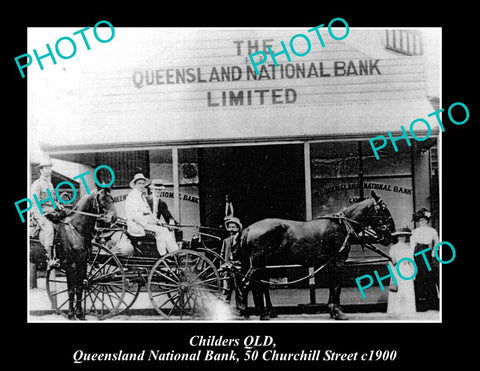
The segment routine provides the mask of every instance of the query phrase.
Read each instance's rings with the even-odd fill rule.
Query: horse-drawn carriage
[[[154,239],[140,241],[127,234],[125,222],[121,221],[99,231],[95,222],[100,218],[109,223],[114,222],[113,199],[107,190],[103,189],[79,201],[68,220],[59,223],[57,233],[60,237],[55,249],[62,266],[47,271],[47,293],[56,311],[71,319],[76,317],[82,319],[88,314],[104,319],[123,313],[132,307],[142,291],[146,291],[153,307],[163,317],[197,318],[205,315],[204,311],[212,302],[223,300],[223,281],[230,279],[233,273],[242,282],[243,301],[251,288],[257,314],[264,315],[264,297],[268,308],[271,304],[268,292],[269,282],[265,267],[277,262],[296,264],[316,264],[315,274],[328,266],[331,278],[329,304],[333,305],[332,317],[339,319],[340,286],[336,262],[344,262],[348,256],[350,243],[359,243],[380,253],[371,243],[389,244],[394,225],[390,213],[380,197],[372,192],[372,197],[346,208],[339,214],[321,217],[307,222],[297,222],[279,219],[267,219],[250,225],[242,233],[238,257],[241,270],[230,270],[218,252],[195,241],[181,241],[182,248],[161,257],[155,256]],[[133,246],[134,254],[124,256],[115,254],[112,250],[116,244],[112,237],[115,233],[125,235]],[[209,236],[218,242],[220,237],[198,231],[199,235]]]
[[[213,249],[206,247],[205,239],[216,240],[221,238],[210,234],[199,239],[200,231],[191,241],[179,240],[180,249],[160,257],[157,251],[154,236],[149,233],[143,238],[133,237],[128,234],[124,220],[119,219],[112,226],[105,228],[98,228],[92,241],[87,268],[87,273],[83,283],[84,291],[82,301],[84,314],[104,319],[127,312],[137,300],[141,292],[145,293],[142,300],[146,300],[146,292],[153,308],[164,318],[192,318],[210,315],[206,313],[207,303],[213,300],[222,300],[223,280],[227,278],[219,270],[223,262],[222,257]],[[69,302],[67,276],[64,267],[47,270],[46,287],[49,298],[57,313],[69,316]],[[131,243],[134,253],[127,255],[115,254],[118,243]]]

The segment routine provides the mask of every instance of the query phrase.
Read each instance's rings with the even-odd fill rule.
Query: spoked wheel
[[[139,295],[142,287],[146,284],[145,280],[141,274],[140,270],[133,270],[125,269],[125,295],[118,309],[116,315],[125,314],[131,307],[135,302]]]
[[[230,280],[230,274],[228,271],[220,269],[220,268],[225,262],[224,258],[219,254],[211,249],[205,248],[200,248],[195,251],[203,253],[214,265],[219,272],[220,280],[221,280],[222,294],[225,296],[228,289],[228,285],[229,285],[228,281]]]
[[[67,318],[67,314],[69,307],[68,289],[65,270],[62,268],[58,268],[56,269],[51,269],[47,270],[46,281],[46,288],[48,296],[53,308],[57,314],[60,314]]]
[[[208,317],[215,315],[214,311],[223,304],[221,297],[221,283],[219,274],[214,264],[205,255],[192,250],[182,249],[165,255],[156,262],[149,273],[147,288],[152,304],[159,314],[165,317],[179,316],[181,318]]]
[[[83,282],[83,286],[82,307],[85,315],[92,315],[101,320],[108,318],[118,313],[123,304],[125,305],[124,299],[126,291],[126,277],[121,263],[117,257],[101,245],[93,242],[89,262],[87,268],[87,275]],[[62,315],[68,318],[69,304],[67,278],[65,267],[48,270],[46,286],[48,295],[53,307],[57,313]]]

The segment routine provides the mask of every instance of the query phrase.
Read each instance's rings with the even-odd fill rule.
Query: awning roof
[[[429,102],[425,100],[374,102],[350,104],[321,105],[308,109],[284,107],[273,110],[251,108],[239,114],[233,114],[228,110],[192,113],[188,112],[178,112],[160,117],[145,116],[136,122],[120,123],[108,117],[98,117],[90,123],[74,127],[70,125],[64,142],[51,145],[44,145],[44,149],[50,152],[57,152],[116,148],[120,147],[143,148],[160,146],[250,142],[332,139],[345,138],[368,139],[378,135],[387,135],[388,130],[394,135],[401,135],[401,126],[405,127],[407,131],[412,120],[419,118],[427,119],[426,115],[434,110]],[[418,123],[415,127],[415,134],[421,138],[426,130]],[[438,129],[430,118],[432,125],[432,137],[438,135]]]

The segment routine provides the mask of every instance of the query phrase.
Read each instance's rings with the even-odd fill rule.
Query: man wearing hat
[[[34,194],[39,201],[50,199],[49,201],[42,202],[40,211],[35,202],[35,207],[33,207],[33,217],[40,227],[43,237],[42,243],[46,250],[47,262],[47,267],[55,267],[59,266],[59,261],[53,257],[54,231],[55,233],[54,225],[49,218],[53,218],[57,208],[63,211],[63,205],[58,204],[55,196],[54,187],[51,181],[52,166],[54,166],[49,159],[43,159],[38,165],[40,176],[36,181],[32,183],[31,189],[32,199]],[[50,200],[53,199],[53,204]]]
[[[417,311],[425,311],[431,309],[438,309],[438,296],[437,292],[438,288],[439,276],[438,268],[434,254],[434,247],[439,241],[438,232],[433,228],[428,226],[431,216],[430,211],[423,207],[422,209],[413,214],[413,221],[418,222],[419,226],[412,231],[410,243],[414,250],[414,254],[426,249],[431,248],[431,250],[415,256],[415,261],[418,271],[414,281],[415,287],[415,295]],[[426,257],[431,270],[429,270],[422,256]]]
[[[130,235],[137,237],[145,236],[145,230],[154,231],[158,253],[162,256],[169,252],[176,251],[178,247],[172,234],[167,228],[158,225],[159,221],[152,211],[145,195],[145,188],[152,182],[141,173],[137,173],[128,185],[132,188],[126,199],[126,206],[127,230]]]
[[[153,179],[149,187],[151,189],[152,193],[151,197],[147,197],[147,200],[155,216],[161,221],[163,220],[164,223],[171,225],[176,225],[176,221],[170,212],[166,203],[160,197],[160,191],[165,188],[161,179]]]
[[[243,227],[239,219],[235,217],[230,217],[225,220],[224,226],[231,235],[222,241],[221,256],[225,259],[225,264],[234,267],[239,264],[237,256],[237,252],[240,245],[240,239],[241,231]],[[240,313],[244,315],[245,308],[243,304],[243,297],[236,280],[236,275],[232,274],[227,282],[228,285],[226,299],[229,303],[233,291],[235,290],[235,296],[236,306]]]

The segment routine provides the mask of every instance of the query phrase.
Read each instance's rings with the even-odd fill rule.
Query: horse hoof
[[[349,318],[342,312],[337,312],[333,313],[330,313],[331,318],[335,319],[336,320],[348,320]]]
[[[85,315],[84,313],[76,313],[76,315],[75,315],[78,320],[86,320]]]
[[[278,318],[278,314],[277,316],[276,312],[270,312],[269,314],[269,318]]]
[[[68,312],[68,319],[71,320],[75,320],[75,313],[73,312]]]
[[[268,320],[271,318],[267,315],[261,315],[260,318],[260,320]]]

